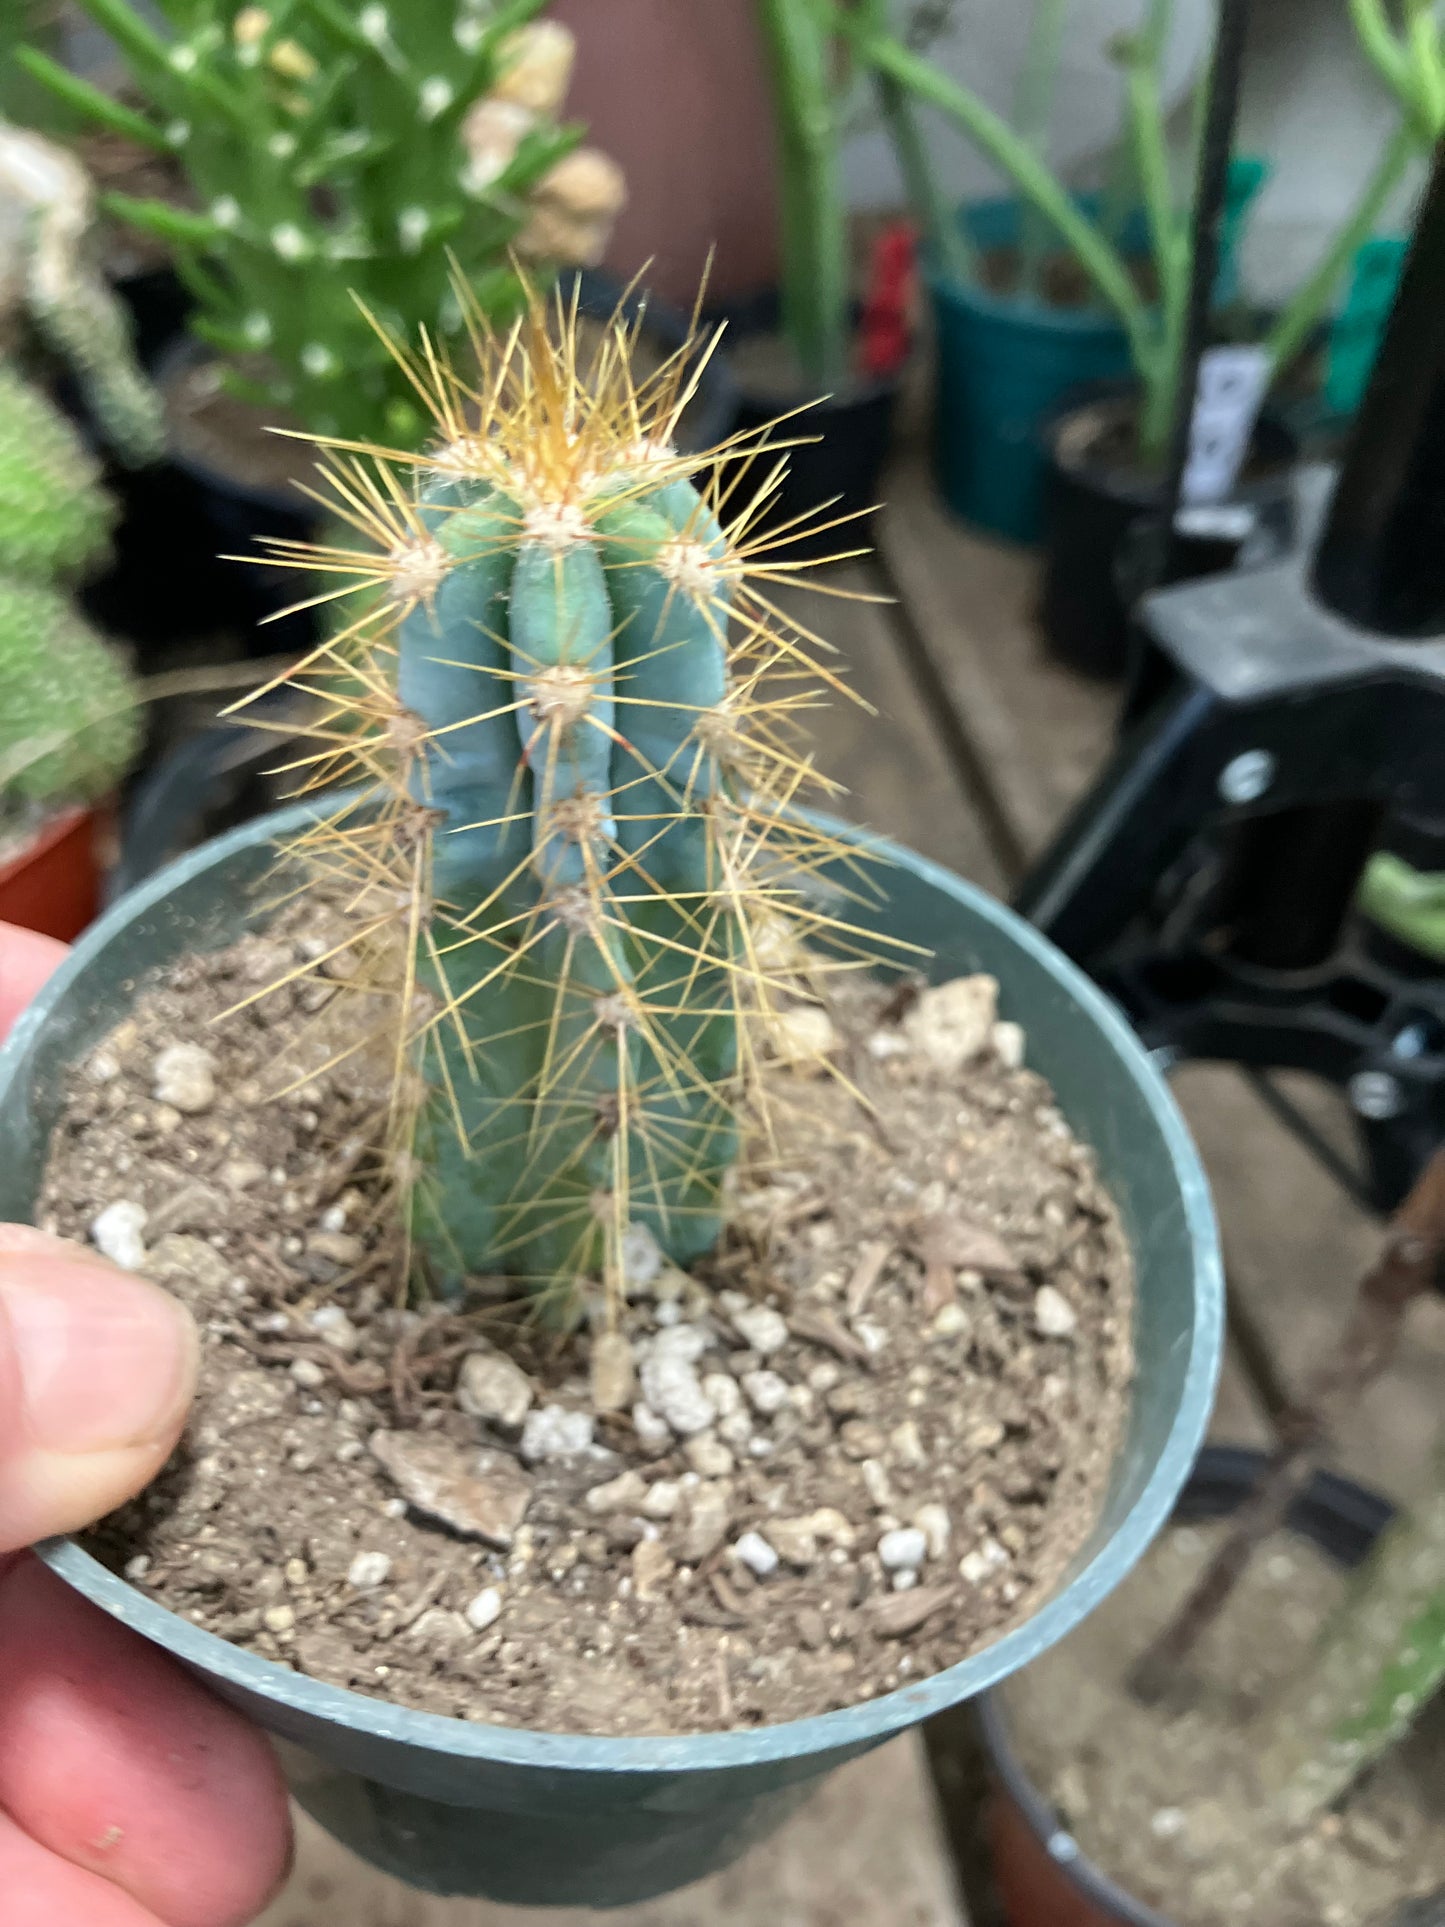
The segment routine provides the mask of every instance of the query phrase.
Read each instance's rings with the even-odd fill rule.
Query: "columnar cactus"
[[[805,890],[832,845],[785,809],[812,771],[790,728],[816,670],[809,638],[777,620],[767,586],[789,572],[763,559],[747,532],[777,473],[719,484],[715,457],[679,456],[672,437],[688,391],[688,357],[636,388],[621,321],[584,388],[577,371],[574,320],[533,303],[525,325],[499,341],[473,316],[483,370],[468,384],[429,361],[414,371],[435,396],[440,440],[419,460],[374,452],[332,455],[337,507],[378,551],[329,550],[290,559],[353,575],[364,594],[360,612],[300,670],[301,685],[331,692],[318,733],[317,767],[328,780],[358,767],[372,778],[365,803],[319,825],[302,847],[350,892],[371,965],[350,986],[372,1000],[387,969],[399,1012],[397,1161],[416,1238],[442,1280],[499,1269],[516,1273],[570,1315],[587,1279],[617,1287],[627,1229],[644,1224],[675,1259],[693,1258],[716,1238],[723,1179],[738,1146],[740,1113],[756,1098],[759,1047],[781,992],[798,989],[798,935],[843,930],[808,904]]]

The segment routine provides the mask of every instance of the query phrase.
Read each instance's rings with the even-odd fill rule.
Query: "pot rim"
[[[999,1693],[990,1689],[979,1696],[976,1711],[989,1762],[999,1783],[1048,1857],[1089,1902],[1115,1915],[1123,1927],[1179,1927],[1179,1923],[1135,1898],[1082,1850],[1021,1762]],[[1353,1480],[1320,1469],[1291,1508],[1290,1523],[1347,1567],[1358,1562],[1370,1540],[1384,1529],[1395,1512],[1389,1501]],[[1202,1449],[1179,1496],[1179,1512],[1186,1512],[1193,1487],[1234,1488],[1239,1499],[1253,1487],[1268,1462],[1266,1453],[1253,1447],[1210,1444]],[[1324,1545],[1324,1533],[1307,1530],[1311,1517],[1335,1524],[1338,1537],[1350,1539],[1352,1556]],[[1213,1500],[1205,1499],[1199,1517],[1225,1516]]]
[[[70,1539],[51,1539],[36,1549],[45,1564],[94,1603],[200,1672],[284,1709],[447,1757],[519,1767],[636,1774],[729,1770],[815,1753],[862,1750],[999,1682],[1064,1637],[1127,1575],[1168,1519],[1194,1462],[1211,1411],[1223,1337],[1223,1269],[1208,1182],[1188,1130],[1161,1074],[1117,1007],[1038,931],[981,889],[895,842],[808,812],[798,813],[834,828],[887,864],[900,863],[998,929],[1048,970],[1110,1041],[1149,1110],[1175,1178],[1194,1263],[1194,1321],[1180,1395],[1163,1448],[1142,1491],[1115,1532],[1066,1586],[1021,1625],[946,1670],[865,1702],[801,1720],[721,1733],[612,1737],[535,1732],[412,1710],[314,1679],[245,1651],[194,1625],[118,1578]],[[159,871],[96,921],[17,1023],[0,1056],[0,1095],[8,1066],[18,1065],[73,980],[102,954],[114,936],[193,876],[264,840],[295,833],[318,814],[318,805],[308,802],[243,825]]]
[[[98,819],[104,814],[105,803],[66,803],[42,816],[32,828],[26,840],[7,858],[0,858],[0,889],[49,854],[87,819]]]

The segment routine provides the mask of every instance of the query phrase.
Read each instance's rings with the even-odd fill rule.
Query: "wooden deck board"
[[[879,534],[880,554],[891,581],[903,597],[912,628],[1025,858],[1038,853],[1104,760],[1111,743],[1118,703],[1117,689],[1083,679],[1053,661],[1044,650],[1032,618],[1037,576],[1037,560],[1026,551],[976,535],[950,514],[938,497],[921,454],[907,454],[888,476]]]

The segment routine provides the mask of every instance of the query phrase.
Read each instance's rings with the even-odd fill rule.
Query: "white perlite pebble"
[[[345,1354],[355,1353],[360,1343],[360,1334],[343,1308],[333,1305],[319,1307],[312,1315],[310,1321],[311,1326],[331,1348]]]
[[[151,1566],[151,1558],[144,1554],[135,1556],[126,1562],[123,1570],[125,1578],[132,1582],[137,1582],[145,1578]]]
[[[502,1595],[497,1587],[488,1587],[477,1594],[465,1609],[464,1616],[468,1625],[475,1631],[483,1631],[492,1625],[502,1612]]]
[[[90,1228],[91,1239],[102,1255],[121,1268],[133,1271],[139,1270],[145,1262],[147,1253],[142,1234],[148,1221],[148,1213],[141,1203],[128,1200],[119,1200],[104,1208],[92,1221]]]
[[[513,1431],[522,1425],[533,1402],[533,1387],[525,1373],[510,1360],[497,1353],[475,1352],[464,1358],[458,1378],[456,1402],[465,1414]]]
[[[765,1538],[755,1530],[749,1530],[741,1535],[732,1547],[736,1556],[759,1577],[766,1577],[775,1572],[779,1564],[779,1555]]]
[[[727,1373],[718,1372],[705,1375],[702,1380],[702,1389],[711,1401],[719,1417],[724,1418],[740,1410],[743,1404],[743,1395],[737,1381]]]
[[[749,1412],[739,1409],[722,1418],[717,1427],[719,1437],[730,1447],[736,1450],[747,1450],[753,1435],[753,1420]]]
[[[532,1462],[580,1455],[589,1448],[593,1441],[594,1420],[591,1414],[554,1404],[529,1412],[526,1418],[520,1448],[522,1457]]]
[[[670,1426],[645,1403],[636,1403],[632,1409],[632,1422],[639,1443],[646,1452],[655,1453],[667,1450],[672,1445],[672,1434]]]
[[[1038,1290],[1034,1302],[1034,1323],[1041,1335],[1060,1338],[1072,1335],[1077,1327],[1077,1314],[1064,1296],[1054,1286],[1046,1285]]]
[[[185,1113],[199,1113],[210,1107],[215,1097],[215,1061],[211,1053],[197,1045],[179,1042],[158,1054],[153,1067],[153,1093],[157,1100]]]
[[[1154,1812],[1150,1820],[1150,1829],[1154,1837],[1165,1840],[1175,1838],[1185,1831],[1187,1824],[1186,1816],[1182,1809],[1175,1807],[1162,1807]]]
[[[787,1343],[789,1334],[786,1322],[780,1313],[768,1305],[750,1305],[731,1312],[731,1323],[753,1351],[765,1356],[780,1349]]]
[[[912,1522],[925,1536],[928,1558],[936,1560],[942,1559],[947,1553],[951,1537],[951,1521],[948,1511],[942,1504],[931,1502],[919,1507],[914,1513]]]
[[[885,1568],[890,1571],[919,1568],[928,1554],[928,1541],[924,1531],[916,1527],[894,1528],[883,1534],[878,1543],[878,1555]]]
[[[1025,1055],[1026,1037],[1023,1027],[1014,1022],[1000,1021],[993,1025],[990,1038],[992,1048],[995,1055],[1004,1068],[1014,1070],[1022,1067]]]
[[[1010,1563],[1009,1553],[998,1541],[990,1537],[985,1539],[979,1547],[962,1558],[959,1567],[960,1574],[968,1583],[977,1585],[985,1582],[990,1576]]]
[[[706,1430],[714,1424],[717,1414],[699,1379],[694,1362],[707,1347],[707,1335],[695,1326],[681,1324],[659,1331],[641,1365],[640,1376],[645,1403],[666,1422],[675,1434],[685,1438]]]
[[[742,1388],[754,1410],[763,1416],[771,1416],[782,1410],[790,1401],[790,1389],[786,1381],[777,1373],[769,1369],[762,1369],[745,1373],[741,1380]]]
[[[347,1575],[348,1583],[357,1590],[370,1590],[383,1585],[391,1573],[392,1559],[384,1553],[363,1551],[357,1554],[351,1562]]]
[[[290,1368],[290,1374],[296,1384],[304,1390],[312,1391],[319,1390],[327,1381],[327,1374],[324,1368],[314,1360],[303,1357],[295,1359]]]
[[[997,983],[992,977],[980,974],[962,977],[924,990],[903,1018],[901,1027],[910,1044],[924,1054],[941,1072],[954,1073],[988,1046],[996,1017]]]

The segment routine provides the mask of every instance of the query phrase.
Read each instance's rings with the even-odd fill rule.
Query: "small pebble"
[[[641,1366],[641,1383],[645,1402],[681,1438],[707,1430],[716,1420],[715,1408],[703,1390],[694,1362],[708,1346],[708,1335],[695,1325],[680,1324],[658,1332]]]
[[[903,1017],[900,1028],[912,1047],[922,1052],[938,1070],[952,1075],[989,1044],[996,1017],[997,981],[991,977],[975,973],[924,990]]]
[[[632,1577],[637,1597],[646,1600],[656,1595],[674,1571],[673,1559],[660,1541],[644,1539],[634,1549],[632,1555]]]
[[[979,1547],[964,1556],[959,1563],[959,1574],[970,1584],[979,1585],[1010,1563],[1009,1553],[994,1538],[986,1538]]]
[[[786,1564],[804,1570],[814,1564],[818,1555],[817,1536],[810,1517],[789,1519],[773,1519],[768,1522],[768,1543]]]
[[[956,1301],[951,1301],[943,1306],[933,1320],[930,1329],[936,1338],[945,1339],[961,1336],[968,1332],[970,1325],[969,1313]]]
[[[638,1471],[628,1469],[613,1479],[590,1489],[585,1493],[584,1504],[590,1513],[597,1515],[636,1510],[647,1496],[648,1488]]]
[[[360,1344],[360,1335],[347,1313],[340,1306],[328,1305],[318,1308],[312,1315],[310,1321],[312,1327],[330,1347],[346,1355],[355,1353]]]
[[[632,1422],[639,1443],[645,1451],[655,1454],[668,1450],[672,1443],[671,1427],[645,1403],[636,1403],[632,1409]]]
[[[725,1537],[731,1521],[731,1503],[726,1489],[716,1484],[702,1483],[681,1493],[675,1519],[675,1544],[679,1558],[689,1565],[695,1565],[715,1551]]]
[[[456,1403],[467,1415],[512,1432],[522,1425],[533,1403],[534,1391],[531,1381],[521,1369],[501,1354],[488,1351],[467,1354],[462,1363],[457,1380]]]
[[[1045,1285],[1038,1290],[1034,1302],[1034,1321],[1037,1329],[1043,1336],[1064,1338],[1073,1334],[1077,1326],[1077,1315],[1067,1299],[1053,1286]]]
[[[741,1409],[728,1414],[718,1422],[717,1431],[719,1438],[735,1450],[746,1450],[750,1444],[753,1432],[753,1420],[750,1413]]]
[[[127,1561],[123,1569],[124,1576],[128,1581],[137,1582],[145,1578],[150,1569],[151,1561],[149,1556],[142,1554],[133,1557]]]
[[[742,1390],[755,1411],[764,1416],[771,1416],[782,1410],[789,1402],[790,1389],[786,1381],[777,1373],[769,1369],[761,1369],[744,1373],[741,1379]]]
[[[121,1268],[136,1271],[145,1264],[146,1254],[143,1233],[148,1220],[148,1213],[142,1204],[129,1200],[117,1200],[104,1208],[90,1223],[90,1237],[102,1255]]]
[[[921,1566],[928,1553],[928,1541],[924,1531],[916,1527],[902,1527],[886,1532],[878,1542],[877,1551],[882,1563],[887,1570],[915,1569]]]
[[[363,1240],[351,1233],[320,1229],[308,1235],[305,1247],[308,1255],[320,1258],[343,1269],[350,1270],[362,1264],[366,1257],[366,1247]]]
[[[520,1449],[523,1458],[533,1462],[578,1456],[593,1444],[594,1417],[589,1413],[553,1404],[528,1412],[523,1430]]]
[[[1158,1809],[1152,1814],[1150,1821],[1150,1830],[1155,1837],[1162,1840],[1175,1838],[1185,1830],[1187,1822],[1185,1815],[1181,1808],[1165,1806]]]
[[[477,1594],[465,1608],[464,1617],[468,1625],[475,1631],[480,1632],[485,1630],[497,1620],[502,1610],[502,1595],[497,1587],[488,1587]]]
[[[299,1558],[292,1558],[286,1562],[284,1569],[285,1584],[292,1590],[300,1590],[309,1582],[310,1571],[305,1561]]]
[[[277,1605],[266,1610],[263,1615],[263,1623],[268,1631],[278,1634],[289,1632],[294,1628],[296,1621],[294,1609],[288,1605]]]
[[[153,1093],[157,1100],[187,1114],[199,1113],[209,1108],[215,1099],[215,1061],[211,1053],[198,1045],[178,1042],[158,1054],[153,1067]]]
[[[363,1551],[356,1554],[348,1568],[347,1577],[348,1584],[358,1591],[372,1590],[384,1584],[389,1576],[392,1568],[392,1560],[387,1554],[375,1551]]]
[[[324,1368],[314,1360],[302,1357],[293,1361],[290,1367],[290,1375],[296,1384],[306,1390],[318,1390],[327,1383],[327,1374]]]
[[[731,1323],[751,1349],[764,1356],[779,1350],[787,1343],[789,1335],[787,1323],[781,1314],[770,1306],[750,1304],[731,1313]]]
[[[1026,1035],[1022,1026],[1013,1022],[1002,1020],[994,1023],[990,1036],[992,1051],[1004,1068],[1014,1070],[1021,1068],[1024,1061],[1026,1042]]]
[[[645,1490],[640,1506],[643,1515],[648,1518],[662,1520],[671,1518],[676,1511],[682,1495],[682,1486],[675,1480],[658,1480]]]
[[[928,1464],[928,1456],[923,1445],[921,1435],[916,1421],[909,1419],[897,1426],[889,1436],[889,1450],[896,1464],[909,1469],[920,1469]]]
[[[894,1496],[886,1470],[880,1461],[873,1459],[865,1459],[860,1463],[859,1470],[866,1491],[876,1509],[885,1510],[894,1503]]]
[[[758,1577],[766,1577],[778,1570],[779,1556],[767,1539],[755,1530],[750,1530],[743,1533],[734,1544],[733,1553]]]
[[[737,1380],[727,1373],[718,1372],[705,1375],[702,1379],[702,1388],[720,1418],[729,1416],[743,1407],[743,1394]]]
[[[683,1455],[690,1469],[701,1477],[712,1479],[725,1477],[734,1470],[736,1461],[732,1450],[710,1431],[688,1439],[683,1445]]]
[[[891,1585],[894,1591],[906,1591],[918,1584],[919,1575],[917,1567],[900,1567],[891,1572]]]
[[[940,1560],[947,1554],[951,1538],[951,1519],[946,1507],[936,1501],[923,1504],[914,1512],[912,1523],[924,1534],[929,1559]]]

